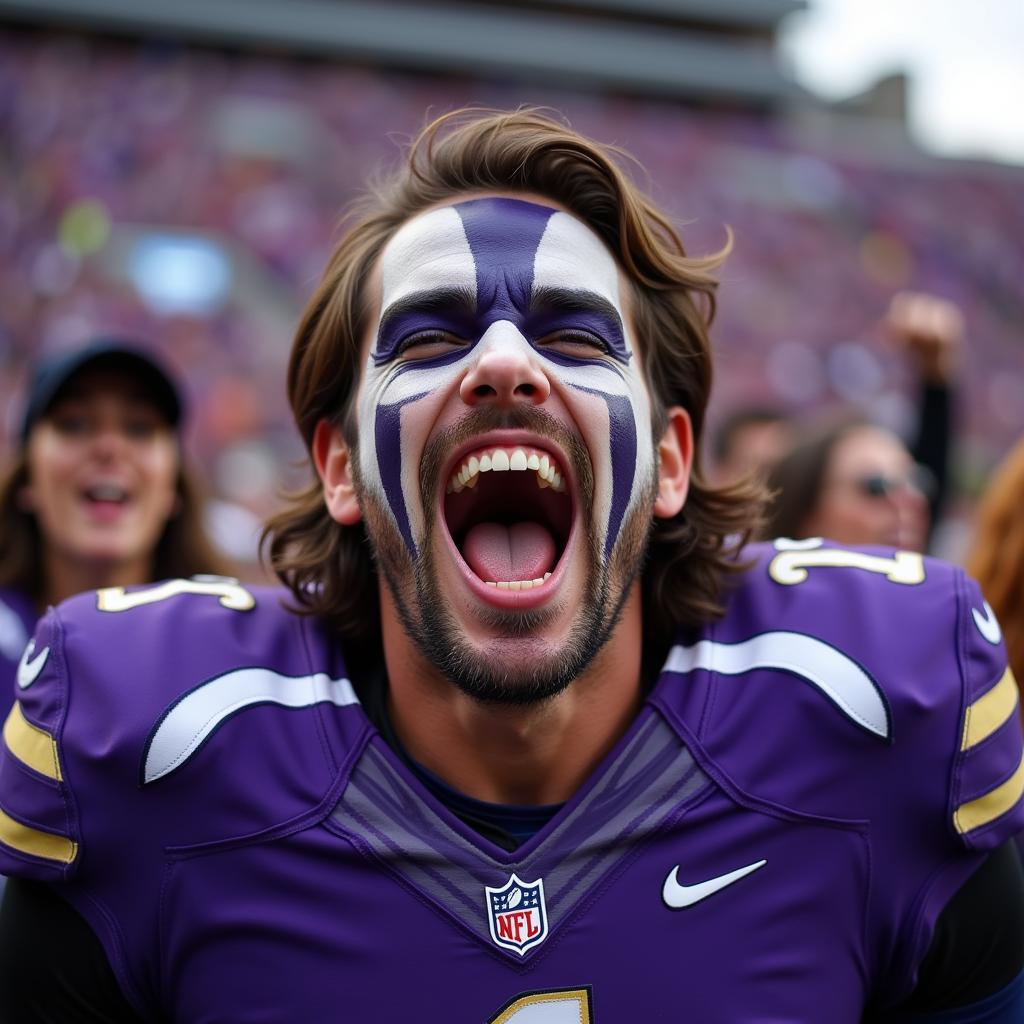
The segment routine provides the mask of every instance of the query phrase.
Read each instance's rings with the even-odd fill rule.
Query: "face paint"
[[[458,382],[487,351],[522,352],[537,360],[554,388],[560,386],[594,463],[595,489],[593,513],[607,560],[630,510],[644,491],[653,466],[650,405],[620,300],[618,267],[598,237],[574,216],[534,203],[508,198],[484,198],[435,210],[414,219],[397,232],[381,256],[382,311],[359,402],[360,422],[374,427],[361,432],[359,459],[362,477],[387,507],[413,560],[424,542],[425,522],[419,495],[421,457],[432,422]]]
[[[609,558],[630,506],[638,499],[653,465],[653,453],[650,403],[619,296],[619,277],[617,265],[596,235],[569,214],[559,213],[552,217],[536,254],[534,282],[535,293],[550,288],[598,295],[613,307],[621,333],[617,337],[612,329],[600,332],[610,349],[605,360],[558,360],[562,365],[552,372],[583,396],[603,402],[607,406],[608,433],[603,445],[588,438],[598,484],[595,496],[604,529],[604,556]]]

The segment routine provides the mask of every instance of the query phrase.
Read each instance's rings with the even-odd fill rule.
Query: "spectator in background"
[[[1000,624],[1008,653],[1009,665],[1019,683],[1024,677],[1024,440],[1020,440],[994,473],[978,508],[976,535],[968,560],[968,570],[978,581]]]
[[[925,542],[941,514],[949,489],[950,454],[955,422],[955,387],[963,352],[965,331],[963,314],[953,302],[925,293],[903,292],[894,296],[882,327],[893,344],[910,355],[917,370],[919,385],[918,410],[916,430],[908,448],[911,456],[924,471],[929,518]]]
[[[767,405],[742,406],[730,413],[720,425],[714,439],[714,475],[723,485],[757,474],[765,473],[793,444],[795,432],[794,419],[780,407]]]
[[[931,478],[914,461],[906,447],[895,435],[860,417],[851,416],[829,421],[813,429],[772,466],[767,475],[768,488],[774,493],[763,536],[799,539],[821,536],[846,544],[876,544],[923,552],[929,528],[928,486]]]
[[[196,483],[182,460],[178,430],[183,407],[178,390],[169,373],[142,349],[121,340],[104,340],[41,363],[32,373],[20,434],[20,449],[0,481],[0,713],[5,716],[12,703],[18,663],[36,621],[45,608],[83,590],[139,584],[167,577],[222,572],[225,566],[205,535]]]
[[[954,387],[963,349],[964,325],[962,314],[954,303],[927,293],[902,292],[894,296],[881,326],[887,340],[910,357],[918,377],[917,421],[908,456],[925,470],[917,478],[927,498],[928,510],[925,545],[932,526],[937,521],[948,492],[950,451],[954,422]],[[715,439],[715,477],[724,484],[753,472],[765,473],[806,430],[780,407],[756,406],[737,410],[723,422]],[[896,455],[892,444],[903,445],[886,430],[876,468],[885,472],[906,460]],[[839,429],[838,422],[811,431],[812,437],[798,445],[804,453],[797,461],[808,468],[817,461],[809,452],[810,441],[824,443],[832,428]],[[802,480],[800,489],[805,498],[816,495],[816,480]],[[782,474],[791,480],[798,470],[793,465]],[[792,513],[786,513],[786,522],[792,522]],[[851,515],[862,518],[856,508]]]

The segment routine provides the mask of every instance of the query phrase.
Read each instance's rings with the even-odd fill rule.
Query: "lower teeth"
[[[533,588],[542,584],[551,576],[551,572],[546,572],[543,577],[531,580],[517,581],[503,581],[499,582],[485,581],[486,585],[502,589],[520,590]]]

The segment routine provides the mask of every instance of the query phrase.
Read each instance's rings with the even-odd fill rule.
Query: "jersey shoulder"
[[[997,845],[1024,826],[1024,773],[1017,687],[1008,666],[998,624],[975,583],[954,566],[910,552],[845,547],[828,542],[779,540],[747,550],[750,566],[730,592],[726,615],[690,642],[674,646],[665,665],[668,675],[686,675],[686,684],[665,686],[667,704],[736,784],[787,807],[843,819],[878,820],[903,803],[947,841],[981,849]]]
[[[285,590],[247,587],[226,578],[198,577],[131,589],[112,588],[78,596],[48,612],[38,625],[19,670],[18,697],[5,726],[0,766],[0,872],[46,878],[72,878],[81,864],[101,861],[84,855],[137,842],[161,849],[238,840],[314,813],[335,786],[346,744],[355,740],[363,721],[346,721],[343,712],[359,709],[339,651],[314,620],[287,610]]]

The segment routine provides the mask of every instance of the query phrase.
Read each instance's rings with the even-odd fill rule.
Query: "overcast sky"
[[[792,16],[783,33],[783,50],[798,80],[806,87],[829,98],[840,99],[862,91],[879,78],[901,68],[910,74],[909,112],[912,132],[924,148],[947,155],[990,158],[1024,165],[1024,0],[808,0],[809,12]]]

